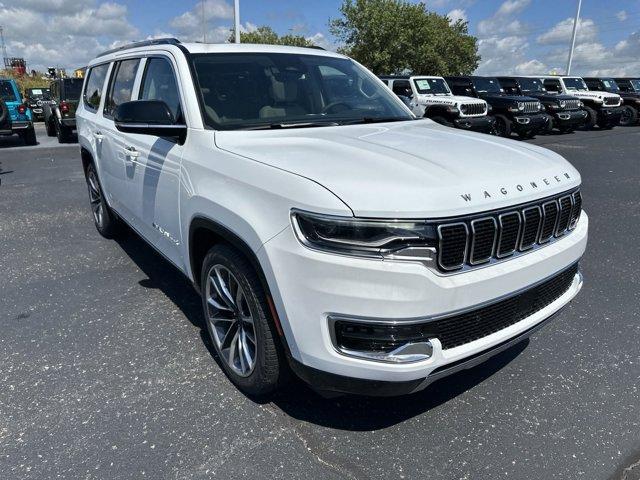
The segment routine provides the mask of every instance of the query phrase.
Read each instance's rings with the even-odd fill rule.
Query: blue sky
[[[20,0],[0,1],[0,25],[4,25],[10,55],[25,56],[30,66],[38,68],[54,65],[70,68],[84,64],[99,50],[125,41],[157,36],[170,35],[186,40],[201,40],[203,35],[202,0],[177,1],[173,0]],[[539,73],[562,70],[565,66],[569,39],[577,0],[426,0],[427,8],[451,17],[468,20],[470,32],[478,37],[482,60],[478,74],[517,73]],[[576,74],[640,75],[640,0],[583,0],[582,20],[580,24],[574,68]],[[280,33],[294,32],[310,38],[327,48],[336,48],[336,41],[328,33],[328,20],[338,16],[341,0],[241,0],[241,18],[243,29],[250,29],[267,24]],[[225,41],[233,20],[232,0],[205,0],[207,41]]]

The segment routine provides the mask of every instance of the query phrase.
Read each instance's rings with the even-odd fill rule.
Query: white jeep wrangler
[[[623,112],[622,103],[622,99],[620,95],[603,91],[590,91],[585,81],[580,77],[556,76],[538,76],[547,92],[561,94],[567,94],[572,95],[580,99],[583,103],[583,108],[588,114],[587,121],[584,127],[589,129],[598,126],[604,129],[609,129],[619,125]]]
[[[105,52],[89,63],[77,116],[77,126],[93,221],[101,235],[113,237],[125,222],[187,277],[202,297],[203,324],[228,378],[246,394],[266,394],[279,386],[290,369],[320,390],[385,395],[416,392],[436,379],[477,364],[531,335],[575,296],[583,284],[577,264],[586,248],[588,219],[581,209],[580,174],[561,156],[543,148],[444,127],[416,116],[370,71],[343,55],[316,49],[265,45],[182,43],[174,39],[156,39]]]
[[[479,131],[493,134],[495,125],[495,118],[488,115],[491,109],[487,102],[481,99],[470,97],[453,95],[444,77],[428,76],[380,76],[390,89],[403,100],[416,116],[429,118],[441,124],[468,130]]]

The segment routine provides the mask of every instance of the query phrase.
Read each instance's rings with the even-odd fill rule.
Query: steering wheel
[[[353,109],[350,105],[345,102],[339,101],[338,101],[328,104],[322,111],[323,114],[332,113],[339,113],[342,111],[351,110]],[[337,107],[343,107],[335,111],[333,110]]]

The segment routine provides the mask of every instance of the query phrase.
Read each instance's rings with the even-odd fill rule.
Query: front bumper
[[[603,107],[598,110],[598,122],[601,126],[603,125],[610,126],[614,126],[618,125],[622,116],[623,112],[623,107]]]
[[[358,388],[362,393],[395,394],[419,390],[437,378],[469,366],[474,358],[480,361],[513,340],[519,338],[557,312],[580,291],[581,281],[577,276],[570,289],[555,301],[521,321],[476,340],[444,350],[436,339],[431,358],[411,363],[389,363],[348,356],[338,351],[333,343],[329,317],[334,314],[366,319],[389,319],[399,322],[440,316],[486,304],[510,295],[552,276],[578,261],[586,248],[588,224],[587,215],[583,213],[575,229],[559,241],[496,265],[451,275],[440,274],[419,263],[385,261],[333,255],[310,250],[299,243],[289,227],[265,244],[258,254],[266,276],[293,361],[293,367],[302,377],[324,389],[346,391],[340,377],[350,378],[353,385],[365,385],[371,381],[379,383],[369,392],[368,387]],[[327,378],[337,380],[333,388]]]
[[[555,112],[552,114],[553,118],[553,122],[555,127],[578,127],[582,125],[586,122],[588,115],[586,111],[582,110],[572,110],[570,111],[565,111]]]
[[[465,117],[456,119],[455,118],[453,122],[455,127],[462,129],[467,130],[482,132],[493,132],[495,125],[495,118],[490,116],[483,116],[481,117]]]
[[[543,112],[538,114],[524,115],[518,115],[514,116],[512,124],[512,129],[517,132],[538,132],[547,129],[551,117]]]

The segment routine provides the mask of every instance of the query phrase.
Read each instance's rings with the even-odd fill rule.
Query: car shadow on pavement
[[[525,340],[471,369],[465,370],[435,382],[422,391],[411,395],[396,397],[365,397],[348,395],[332,398],[326,398],[316,392],[301,380],[294,378],[279,392],[268,398],[249,398],[259,404],[271,403],[291,417],[303,421],[336,429],[356,431],[369,431],[390,427],[434,408],[460,395],[484,381],[516,358],[527,346],[529,341]],[[202,313],[201,299],[187,278],[131,230],[117,239],[118,244],[148,278],[140,281],[140,285],[146,288],[159,289],[178,307],[192,324],[200,329],[201,339],[220,368],[220,361],[209,338]]]

